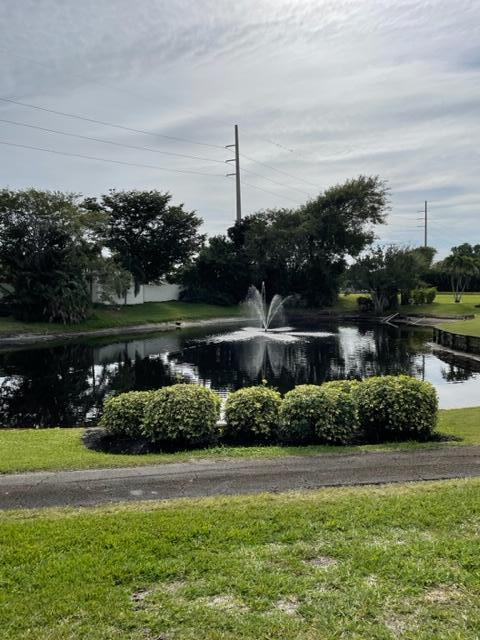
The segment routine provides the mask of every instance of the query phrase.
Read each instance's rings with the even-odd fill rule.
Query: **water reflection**
[[[71,426],[95,423],[99,416],[105,394],[156,388],[184,380],[199,382],[222,392],[267,380],[283,392],[301,383],[318,383],[335,378],[362,378],[374,375],[406,373],[432,381],[438,389],[442,406],[464,406],[478,404],[480,384],[480,363],[441,352],[432,352],[428,345],[431,335],[429,330],[380,326],[327,325],[320,327],[302,327],[277,336],[260,334],[239,327],[235,330],[222,328],[184,332],[180,331],[139,339],[66,344],[35,349],[3,351],[0,355],[0,421],[3,426]]]

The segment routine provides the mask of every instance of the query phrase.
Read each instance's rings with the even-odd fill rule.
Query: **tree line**
[[[99,282],[102,301],[109,302],[116,296],[123,297],[133,283],[137,292],[140,285],[174,276],[176,271],[184,266],[201,247],[206,237],[199,232],[202,221],[194,212],[185,210],[184,205],[172,205],[170,194],[157,191],[112,191],[98,198],[83,198],[75,194],[44,191],[33,189],[18,191],[3,189],[0,193],[0,264],[2,272],[3,305],[19,320],[42,320],[70,323],[80,322],[89,315],[92,304],[92,288],[95,281]]]
[[[0,190],[0,254],[2,307],[19,319],[76,323],[87,317],[91,311],[93,283],[99,283],[102,302],[125,296],[132,284],[137,292],[140,285],[168,280],[183,284],[182,295],[185,300],[223,304],[236,304],[244,299],[249,285],[265,283],[269,294],[296,295],[297,303],[312,307],[334,304],[341,289],[369,292],[376,314],[396,308],[399,298],[408,303],[415,288],[432,285],[442,289],[451,288],[457,302],[467,288],[477,285],[480,272],[480,245],[461,244],[443,261],[434,262],[435,249],[374,245],[376,226],[384,224],[390,206],[387,184],[377,176],[360,176],[332,187],[298,207],[263,210],[245,217],[229,228],[225,234],[207,238],[201,231],[202,219],[194,212],[173,203],[171,193],[158,191],[112,191],[97,198],[84,198],[75,194],[30,189],[17,191],[6,189]]]

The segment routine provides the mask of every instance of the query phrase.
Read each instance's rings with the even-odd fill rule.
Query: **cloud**
[[[243,166],[270,179],[245,174],[244,180],[271,193],[244,186],[244,212],[302,201],[306,194],[360,173],[376,173],[389,180],[393,206],[389,225],[379,230],[381,240],[420,243],[424,238],[415,218],[425,199],[430,201],[432,239],[442,252],[466,239],[477,241],[480,198],[478,193],[480,82],[480,51],[477,46],[480,5],[472,1],[324,0],[202,0],[145,0],[133,4],[128,0],[26,0],[0,4],[0,95],[70,113],[215,145],[211,147],[170,141],[12,105],[0,104],[1,118],[132,145],[223,160],[230,156],[221,147],[232,142],[234,122],[240,124],[241,152],[270,166],[268,168],[242,158]],[[3,182],[13,187],[35,186],[98,194],[112,187],[169,189],[177,200],[200,213],[210,234],[224,231],[234,218],[233,183],[222,176],[226,171],[222,164],[140,151],[0,123],[0,140],[134,163],[210,172],[217,177],[198,176],[63,157],[32,150],[0,146]]]

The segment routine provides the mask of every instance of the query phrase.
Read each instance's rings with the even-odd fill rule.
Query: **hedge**
[[[217,441],[219,434],[217,424],[220,413],[220,398],[215,392],[203,386],[192,384],[177,384],[155,391],[147,402],[143,424],[143,431],[146,437],[167,447],[196,446],[207,445]]]
[[[358,408],[361,426],[365,440],[371,442],[378,442],[392,440],[419,439],[424,441],[431,436],[436,426],[438,409],[438,401],[435,388],[430,383],[404,375],[398,376],[386,376],[369,378],[361,382],[355,390],[354,395]]]
[[[154,392],[150,391],[132,391],[115,396],[109,397],[104,401],[103,407],[103,411],[99,426],[104,427],[108,434],[125,437],[139,438],[143,436],[143,423],[145,408],[148,401]]]
[[[278,392],[265,386],[245,388],[229,394],[225,407],[225,424],[219,427],[220,398],[214,391],[198,385],[178,384],[150,392],[130,392],[106,399],[100,424],[109,434],[132,437],[143,437],[166,448],[179,447],[205,446],[222,440],[227,443],[262,444],[278,441],[290,444],[347,444],[355,442],[376,442],[413,439],[426,440],[432,436],[437,421],[438,403],[436,391],[431,384],[405,375],[368,378],[364,381],[346,380],[333,381],[319,385],[301,385],[288,392],[283,399]]]
[[[339,384],[325,384],[321,386],[313,385],[301,385],[286,394],[281,409],[279,436],[282,442],[292,444],[305,444],[309,443],[324,444],[350,444],[358,438],[359,426],[357,406],[353,395],[348,391],[352,385],[345,385],[345,389]]]
[[[279,411],[281,403],[281,395],[276,391],[265,386],[259,386],[241,389],[228,395],[225,407],[225,426],[223,430],[223,435],[226,441],[238,443],[264,443],[274,441],[279,421]]]

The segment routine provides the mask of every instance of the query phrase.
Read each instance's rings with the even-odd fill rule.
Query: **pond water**
[[[43,427],[94,424],[99,418],[104,397],[109,394],[132,390],[154,389],[180,381],[198,382],[210,386],[221,394],[266,380],[283,393],[301,383],[316,383],[339,378],[362,378],[373,375],[407,373],[432,382],[438,390],[441,406],[445,408],[480,405],[480,363],[434,350],[431,345],[432,333],[429,329],[360,324],[317,324],[313,326],[298,326],[283,332],[266,334],[241,325],[222,325],[122,339],[118,338],[72,342],[35,348],[4,350],[0,352],[0,425],[8,427]]]

